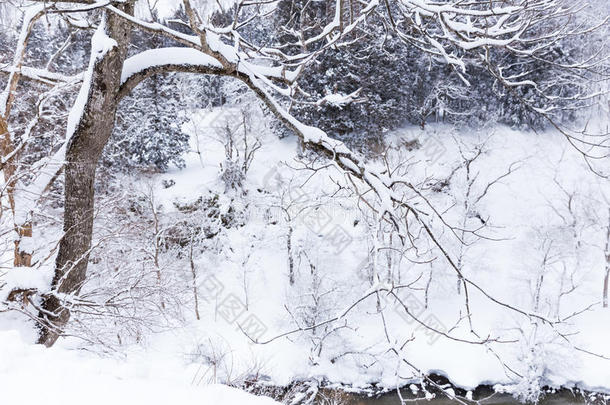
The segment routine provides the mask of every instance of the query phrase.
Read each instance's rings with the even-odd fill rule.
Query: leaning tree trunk
[[[6,190],[7,198],[11,212],[14,214],[15,209],[14,196],[13,192],[15,184],[15,167],[12,159],[8,159],[5,163],[0,166],[0,169],[3,173]],[[0,157],[4,158],[9,156],[14,150],[14,146],[9,132],[7,120],[0,114]],[[0,210],[2,207],[0,204]]]
[[[32,238],[32,223],[30,218],[24,218],[20,215],[16,215],[18,208],[15,201],[15,191],[17,183],[17,168],[15,164],[15,146],[11,138],[8,126],[7,117],[10,112],[15,90],[19,77],[16,75],[12,77],[14,84],[9,85],[9,96],[6,103],[5,112],[6,117],[0,116],[0,156],[7,160],[0,167],[4,177],[6,195],[10,210],[15,220],[14,225],[15,230],[14,251],[14,267],[27,267],[31,266],[32,251],[22,249],[24,238]],[[2,209],[1,202],[0,209]]]
[[[0,156],[6,159],[0,167],[4,178],[4,191],[6,195],[9,207],[14,220],[14,259],[13,263],[14,267],[30,267],[32,259],[31,247],[24,250],[25,241],[32,236],[32,224],[30,216],[24,219],[22,215],[17,215],[18,210],[15,201],[15,191],[17,183],[17,172],[15,162],[15,149],[8,126],[7,119],[0,115]],[[28,305],[31,295],[35,294],[35,289],[14,288],[7,296],[7,301],[17,302],[24,307]],[[10,88],[5,113],[7,117],[10,111],[11,95],[14,91],[16,84]],[[2,201],[0,197],[0,217],[3,213]]]
[[[69,309],[63,305],[59,297],[65,295],[78,294],[85,280],[92,239],[94,204],[94,184],[96,168],[104,147],[112,133],[118,101],[118,93],[123,64],[126,57],[130,33],[129,26],[112,13],[106,13],[92,41],[92,48],[89,69],[69,120],[73,122],[73,132],[68,124],[69,141],[66,152],[65,179],[64,234],[60,242],[51,292],[44,297],[40,317],[43,321],[38,342],[50,346],[54,344],[70,316]],[[132,14],[133,6],[126,3],[122,10]]]
[[[610,281],[610,208],[608,208],[608,227],[606,230],[606,252],[605,250],[606,258],[606,274],[604,277],[604,285],[603,300],[603,304],[604,308],[608,308],[608,285]]]
[[[18,85],[21,78],[21,69],[25,58],[27,45],[34,25],[44,14],[42,5],[36,5],[29,9],[24,16],[19,40],[13,60],[7,84],[3,94],[2,101],[3,105],[0,105],[0,157],[7,159],[0,167],[4,175],[5,189],[11,211],[15,220],[14,263],[14,267],[31,267],[32,251],[23,249],[24,239],[32,237],[32,224],[30,216],[16,215],[17,209],[15,201],[15,191],[17,183],[17,172],[15,150],[15,146],[9,130],[8,122],[15,98]]]

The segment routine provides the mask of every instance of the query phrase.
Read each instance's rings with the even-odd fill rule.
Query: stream
[[[541,405],[555,405],[596,404],[604,404],[608,402],[586,401],[582,395],[575,395],[566,390],[566,392],[563,391],[545,396],[539,403]],[[351,405],[400,405],[400,401],[396,392],[381,395],[379,398],[355,398],[346,402]],[[490,397],[485,396],[486,399],[481,400],[477,403],[488,405],[521,405],[523,404],[508,394],[496,394]],[[434,405],[452,405],[461,404],[458,401],[449,399],[445,396],[437,396],[431,400],[422,399],[416,400],[412,395],[408,396],[402,396],[408,403]],[[481,399],[475,395],[473,400]]]
[[[481,385],[469,393],[452,385],[448,379],[439,375],[428,375],[429,380],[435,385],[427,384],[427,390],[435,396],[431,399],[426,399],[420,385],[415,387],[415,393],[408,387],[401,388],[401,395],[406,404],[427,405],[521,405],[524,404],[510,394],[495,392],[491,385]],[[395,390],[372,396],[360,393],[350,393],[336,389],[323,389],[318,394],[315,405],[401,405],[401,400]],[[543,388],[538,405],[610,405],[610,395],[601,393],[567,388],[555,389]],[[454,393],[459,399],[450,399],[440,388]],[[464,398],[472,398],[468,401]]]
[[[415,387],[415,392],[410,389],[413,385],[401,388],[401,395],[405,404],[426,405],[525,405],[510,394],[495,392],[491,385],[481,385],[469,393],[460,388],[453,386],[447,378],[443,376],[433,374],[426,377],[432,383],[426,383],[427,391],[435,397],[431,399],[426,399],[420,384]],[[402,405],[396,390],[381,392],[350,392],[349,388],[326,387],[318,389],[313,405]],[[537,405],[610,405],[610,394],[566,388],[555,389],[543,388]],[[297,382],[285,387],[251,384],[247,390],[257,395],[266,395],[284,404],[299,404],[306,403],[311,391],[311,385],[305,382]],[[451,390],[460,400],[450,399],[442,390]]]

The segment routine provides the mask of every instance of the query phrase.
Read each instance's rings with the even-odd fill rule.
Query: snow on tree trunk
[[[2,163],[1,167],[3,174],[5,184],[8,203],[12,212],[14,212],[14,203],[13,192],[15,180],[14,176],[15,172],[15,167],[11,160],[2,159]],[[14,148],[6,120],[0,114],[0,152],[3,158],[11,153]]]
[[[64,235],[60,242],[51,292],[45,295],[40,316],[46,322],[40,331],[39,342],[49,346],[55,342],[70,317],[70,311],[62,304],[61,297],[78,293],[85,279],[92,238],[94,203],[94,184],[96,168],[104,147],[112,132],[118,101],[117,94],[119,90],[122,68],[126,56],[130,33],[130,28],[112,13],[106,13],[92,40],[90,63],[79,94],[70,114],[67,130],[68,144],[66,152],[65,183]],[[133,5],[125,5],[123,11],[131,14]]]
[[[18,215],[19,208],[15,201],[15,190],[17,182],[17,172],[15,162],[15,145],[9,128],[8,121],[14,100],[17,87],[21,77],[21,71],[28,41],[35,23],[43,14],[44,4],[36,4],[26,10],[23,17],[22,26],[18,40],[5,89],[0,94],[0,155],[2,159],[0,168],[3,172],[8,204],[14,217],[15,231],[14,267],[31,267],[32,252],[30,247],[24,248],[25,242],[32,237],[32,223],[30,217]]]
[[[604,278],[604,308],[608,308],[608,284],[610,281],[610,208],[608,208],[608,225],[606,239],[606,274]]]
[[[2,168],[6,193],[6,199],[10,209],[15,218],[14,263],[15,267],[30,267],[32,255],[31,249],[24,249],[24,238],[32,238],[32,224],[30,220],[21,221],[16,214],[17,209],[15,201],[15,189],[17,181],[16,167],[12,159],[3,160]],[[14,150],[14,145],[12,141],[6,120],[0,116],[0,152],[3,157],[11,155]]]

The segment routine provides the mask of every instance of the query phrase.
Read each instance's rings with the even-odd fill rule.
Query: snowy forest
[[[610,0],[0,0],[0,404],[363,405],[610,404]]]

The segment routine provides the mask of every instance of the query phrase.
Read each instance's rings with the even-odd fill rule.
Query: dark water
[[[479,386],[472,393],[471,400],[466,400],[466,391],[453,386],[444,376],[431,375],[427,377],[433,384],[425,384],[428,391],[436,396],[430,401],[422,397],[421,385],[418,386],[420,395],[416,396],[409,388],[401,389],[401,394],[406,404],[427,405],[524,405],[509,394],[496,394],[491,386]],[[314,400],[314,405],[401,405],[400,399],[396,391],[387,392],[382,394],[371,395],[350,392],[343,389],[326,387],[318,389]],[[563,388],[558,390],[544,389],[537,405],[610,405],[610,395],[590,392],[574,389]],[[266,386],[251,385],[248,390],[257,395],[265,395],[273,398],[282,403],[302,403],[303,399],[309,396],[311,385],[306,383],[294,383],[288,387]],[[447,397],[439,387],[446,389],[451,388],[462,401],[453,400]]]
[[[396,393],[392,394],[387,394],[379,398],[366,398],[354,399],[347,403],[351,405],[400,405],[400,401]],[[587,404],[583,398],[577,398],[573,396],[551,396],[540,400],[539,405],[562,405]],[[467,401],[467,403],[478,403],[482,405],[523,405],[510,395],[498,394],[488,399],[477,402],[472,401]],[[443,397],[437,397],[431,400],[422,399],[418,400],[406,397],[404,398],[409,400],[406,403],[434,405],[453,405],[460,404],[460,402]]]
[[[569,390],[560,390],[560,391],[544,395],[538,404],[543,405],[609,405],[610,403],[604,399],[603,395],[585,396],[579,392],[573,392]],[[473,395],[473,401],[463,401],[469,404],[494,405],[524,405],[509,394],[500,394],[484,393],[487,395]],[[346,404],[353,405],[401,405],[400,399],[395,391],[378,397],[369,398],[365,397],[351,398],[346,401]],[[449,399],[447,396],[437,394],[435,398],[431,400],[426,400],[425,398],[417,399],[409,392],[404,392],[403,397],[407,403],[426,405],[455,405],[461,402]]]
[[[430,400],[415,395],[408,389],[400,390],[406,404],[429,405],[455,405],[459,404],[478,405],[524,405],[511,395],[495,393],[491,386],[481,386],[472,392],[472,400],[465,400],[466,392],[458,388],[452,387],[456,394],[463,402],[450,399],[439,390],[427,388],[431,392],[436,396]],[[322,405],[335,404],[348,405],[400,405],[401,401],[396,391],[370,397],[362,394],[351,394],[336,390],[321,391],[315,404]],[[554,390],[545,389],[539,400],[538,405],[610,405],[610,396],[597,393],[592,393],[579,390],[564,389]],[[440,386],[450,386],[445,378],[436,376]]]

